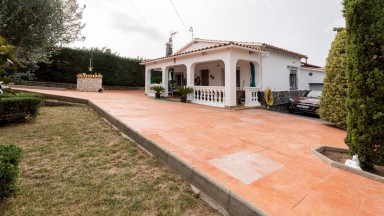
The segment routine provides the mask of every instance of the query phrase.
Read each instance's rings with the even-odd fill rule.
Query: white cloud
[[[129,34],[136,33],[141,34],[151,39],[155,40],[159,40],[162,38],[158,35],[161,35],[160,31],[155,28],[151,27],[147,27],[147,25],[140,20],[131,16],[127,13],[123,12],[113,12],[115,13],[110,13],[110,18],[109,25],[118,31],[123,32],[121,33]]]

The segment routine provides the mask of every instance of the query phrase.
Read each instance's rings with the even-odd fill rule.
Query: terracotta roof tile
[[[195,41],[210,42],[215,42],[219,44],[215,45],[198,49],[184,52],[176,53],[172,55],[153,59],[143,60],[142,63],[145,63],[164,59],[171,58],[188,54],[207,50],[233,45],[255,50],[258,51],[266,51],[262,48],[267,48],[281,51],[295,55],[296,55],[303,58],[308,58],[307,56],[296,52],[291,51],[268,44],[264,43],[252,42],[242,42],[232,41],[220,40],[204,39],[196,38],[191,42]]]
[[[153,61],[165,59],[169,58],[173,58],[175,57],[198,52],[212,49],[217,48],[229,46],[233,45],[250,49],[263,52],[264,50],[255,47],[249,46],[243,44],[230,41],[223,43],[212,46],[207,47],[194,50],[186,51],[188,52],[177,53],[169,56],[163,57],[158,58],[154,59],[143,60],[142,63],[152,62]]]

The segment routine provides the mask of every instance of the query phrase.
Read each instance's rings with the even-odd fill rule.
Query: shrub
[[[0,95],[0,98],[11,97],[36,97],[40,98],[44,100],[46,98],[42,95],[37,93],[21,92],[20,92],[13,94],[7,93]]]
[[[18,189],[17,185],[17,181],[19,174],[19,170],[18,165],[21,158],[22,149],[14,145],[0,145],[0,198],[10,197],[16,193]]]
[[[24,121],[35,117],[38,113],[39,108],[44,100],[43,98],[39,97],[21,97],[16,96],[14,97],[4,97],[0,98],[0,121],[7,122]]]
[[[347,80],[348,84],[347,101],[348,114],[347,121],[347,136],[345,140],[352,154],[358,154],[360,160],[363,167],[368,168],[372,168],[373,164],[384,165],[384,96],[384,26],[383,22],[384,18],[384,1],[380,0],[363,1],[349,0],[344,0],[347,35]]]
[[[336,29],[338,31],[332,44],[328,56],[325,68],[324,89],[323,87],[322,96],[320,100],[320,107],[318,111],[321,118],[336,125],[338,128],[346,129],[346,123],[347,111],[345,103],[347,91],[347,83],[345,75],[346,65],[346,52],[345,48],[346,44],[346,29]]]

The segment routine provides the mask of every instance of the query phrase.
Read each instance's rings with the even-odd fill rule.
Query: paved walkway
[[[37,90],[27,89],[33,91],[87,99],[118,119],[171,152],[181,159],[199,170],[264,211],[271,215],[384,215],[384,184],[330,166],[312,154],[311,149],[324,145],[347,148],[343,141],[346,132],[321,122],[266,110],[255,110],[231,111],[223,109],[200,105],[157,100],[148,97],[141,91],[106,91],[102,93],[90,93],[71,91]]]

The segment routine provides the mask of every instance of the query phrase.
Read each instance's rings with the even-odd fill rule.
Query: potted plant
[[[241,105],[245,105],[245,98],[243,97],[242,96],[239,100],[239,101]]]
[[[177,88],[177,92],[179,92],[181,94],[180,101],[186,103],[187,97],[187,95],[193,93],[193,88],[185,86],[181,86]]]
[[[155,91],[155,98],[160,98],[160,93],[164,91],[165,90],[163,86],[155,86],[151,87],[151,90]]]

